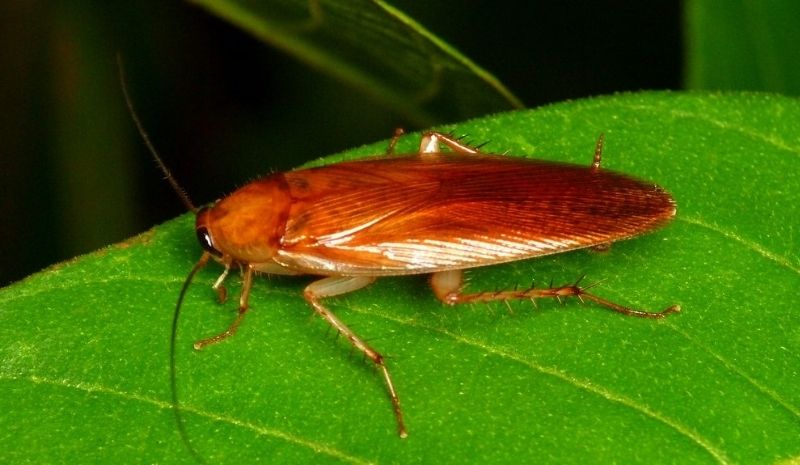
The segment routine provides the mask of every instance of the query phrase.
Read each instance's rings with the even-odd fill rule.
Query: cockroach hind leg
[[[488,291],[469,293],[462,293],[463,278],[461,270],[452,270],[434,273],[431,277],[431,286],[438,299],[446,304],[451,305],[474,302],[487,302],[501,300],[529,299],[534,303],[536,299],[549,298],[562,302],[565,297],[575,297],[582,301],[589,300],[610,309],[629,316],[658,319],[680,311],[680,306],[674,305],[666,308],[659,312],[651,312],[632,309],[615,303],[586,291],[596,286],[599,282],[581,287],[580,283],[584,277],[582,276],[572,284],[557,287],[552,285],[552,280],[548,288],[538,288],[519,289],[504,291]]]
[[[660,319],[672,313],[676,313],[680,311],[680,305],[672,305],[658,312],[652,312],[634,309],[620,305],[591,293],[587,292],[590,289],[599,285],[601,280],[585,286],[580,286],[580,282],[584,279],[585,275],[582,275],[574,284],[559,287],[546,290],[552,293],[551,296],[556,298],[572,296],[577,298],[583,302],[584,299],[589,300],[607,308],[628,316],[643,318]],[[548,295],[542,295],[542,297],[548,297]]]
[[[469,299],[463,300],[465,295],[461,293],[464,283],[463,270],[449,270],[434,273],[430,277],[430,285],[436,297],[443,303],[449,305],[454,305],[458,303],[463,303],[480,300],[478,299]]]
[[[201,350],[206,347],[220,342],[234,335],[241,324],[248,309],[249,296],[252,285],[254,270],[251,266],[244,267],[242,287],[238,311],[235,319],[226,330],[216,335],[196,341],[193,346],[195,350]],[[227,273],[227,269],[220,278],[223,279]],[[215,286],[221,284],[219,279]]]

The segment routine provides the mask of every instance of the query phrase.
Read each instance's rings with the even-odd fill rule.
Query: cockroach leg
[[[329,277],[323,278],[308,285],[303,293],[306,300],[322,318],[326,320],[333,328],[346,337],[348,341],[374,363],[381,371],[391,400],[397,423],[399,436],[403,438],[407,437],[407,431],[405,426],[398,396],[384,359],[384,356],[371,347],[348,327],[334,314],[320,303],[320,299],[348,293],[364,287],[373,282],[375,278],[366,276],[357,277]]]
[[[601,132],[596,143],[594,155],[592,165],[591,163],[591,168],[593,172],[599,171],[602,159],[602,155],[604,144],[605,135]]]
[[[575,297],[581,300],[587,299],[612,310],[629,316],[658,319],[680,311],[680,306],[674,305],[657,312],[651,312],[627,308],[586,291],[597,284],[581,287],[580,279],[573,284],[556,287],[542,288],[538,289],[534,288],[516,290],[468,293],[462,293],[463,281],[463,270],[450,270],[435,273],[431,277],[431,286],[436,297],[445,304],[452,305],[471,302],[484,302],[500,300],[504,301],[508,300],[550,298],[560,301],[564,297]]]
[[[226,279],[229,273],[230,269],[230,264],[225,264],[225,268],[222,274],[218,278],[212,286],[212,289],[217,293],[218,301],[223,304],[227,298],[227,293],[226,289],[223,285],[224,280]]]
[[[403,128],[396,128],[393,136],[389,143],[387,148],[386,155],[393,155],[397,144],[399,140],[405,132]]]
[[[222,341],[235,334],[239,327],[248,309],[248,301],[253,279],[254,269],[249,266],[245,266],[242,281],[242,289],[240,295],[240,299],[238,313],[232,324],[224,331],[214,336],[204,339],[195,342],[193,346],[196,350],[200,350],[209,345],[215,344]],[[224,278],[227,273],[227,269],[220,278]]]
[[[423,154],[440,153],[440,144],[443,144],[448,147],[454,152],[473,155],[483,153],[478,150],[473,148],[457,139],[452,136],[433,131],[423,133],[420,144],[419,152]]]
[[[463,274],[462,270],[449,270],[431,274],[430,285],[436,297],[442,302],[449,305],[453,305],[464,302],[468,302],[470,300],[462,300],[464,294],[461,293],[463,285]]]

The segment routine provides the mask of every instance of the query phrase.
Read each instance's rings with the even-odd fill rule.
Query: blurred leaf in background
[[[467,118],[523,106],[521,102],[493,76],[481,68],[399,10],[382,1],[325,1],[293,2],[263,1],[257,3],[233,0],[192,0],[197,4],[268,43],[284,50],[310,65],[351,85],[423,127],[450,120]]]
[[[796,96],[800,95],[800,3],[794,0],[775,0],[751,2],[732,2],[724,0],[689,0],[685,2],[686,87],[690,89],[767,91]]]

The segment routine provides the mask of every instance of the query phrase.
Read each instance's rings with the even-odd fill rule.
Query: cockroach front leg
[[[314,282],[307,286],[304,292],[304,297],[317,313],[341,334],[345,336],[350,343],[367,357],[379,368],[383,375],[397,421],[398,431],[401,438],[407,437],[407,432],[403,418],[399,399],[383,356],[369,345],[349,328],[334,314],[320,303],[320,299],[348,293],[364,287],[373,282],[375,278],[371,277],[327,277]]]
[[[227,291],[223,284],[224,281],[227,277],[231,268],[230,264],[225,264],[225,268],[222,274],[218,278],[212,286],[212,289],[216,292],[218,299],[219,303],[224,303],[227,299]]]
[[[580,286],[580,279],[573,284],[559,287],[535,288],[489,292],[462,293],[463,281],[463,270],[452,270],[434,273],[431,278],[431,286],[437,298],[445,304],[452,305],[461,303],[516,300],[525,299],[553,298],[560,301],[561,297],[576,297],[582,301],[587,299],[612,310],[630,316],[645,318],[662,318],[668,314],[680,311],[680,307],[676,305],[671,306],[659,312],[648,312],[625,307],[592,294],[586,291],[592,286]]]
[[[238,314],[232,324],[223,332],[211,337],[204,339],[195,342],[193,346],[196,350],[200,350],[205,347],[220,342],[236,333],[247,311],[249,296],[252,285],[254,270],[251,266],[245,266],[242,281],[242,289],[240,294]],[[221,301],[225,299],[225,291],[222,282],[227,275],[229,270],[227,265],[226,269],[212,287],[216,290]]]

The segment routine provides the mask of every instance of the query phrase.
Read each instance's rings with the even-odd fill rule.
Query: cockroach
[[[434,295],[444,304],[572,297],[592,302],[625,315],[647,318],[661,318],[680,309],[676,304],[658,312],[639,311],[610,301],[589,292],[578,282],[561,286],[485,292],[464,292],[463,270],[586,248],[606,248],[610,243],[655,230],[675,216],[676,205],[672,197],[660,186],[601,168],[604,136],[596,142],[593,160],[589,166],[488,154],[449,134],[433,131],[423,132],[417,153],[396,155],[393,150],[402,133],[398,131],[391,140],[387,155],[268,175],[250,183],[205,208],[196,208],[159,158],[134,111],[123,82],[128,108],[150,152],[185,205],[196,214],[195,232],[204,251],[182,286],[173,318],[171,372],[174,410],[184,439],[175,386],[174,350],[179,309],[194,275],[212,258],[225,268],[212,287],[224,301],[223,283],[232,268],[241,269],[243,280],[236,317],[225,331],[194,343],[195,350],[226,340],[236,333],[245,316],[254,276],[258,273],[289,275],[310,275],[319,277],[305,287],[303,296],[316,313],[376,365],[385,383],[400,437],[408,436],[400,400],[384,356],[359,336],[323,304],[323,299],[356,291],[385,276],[428,274]]]

